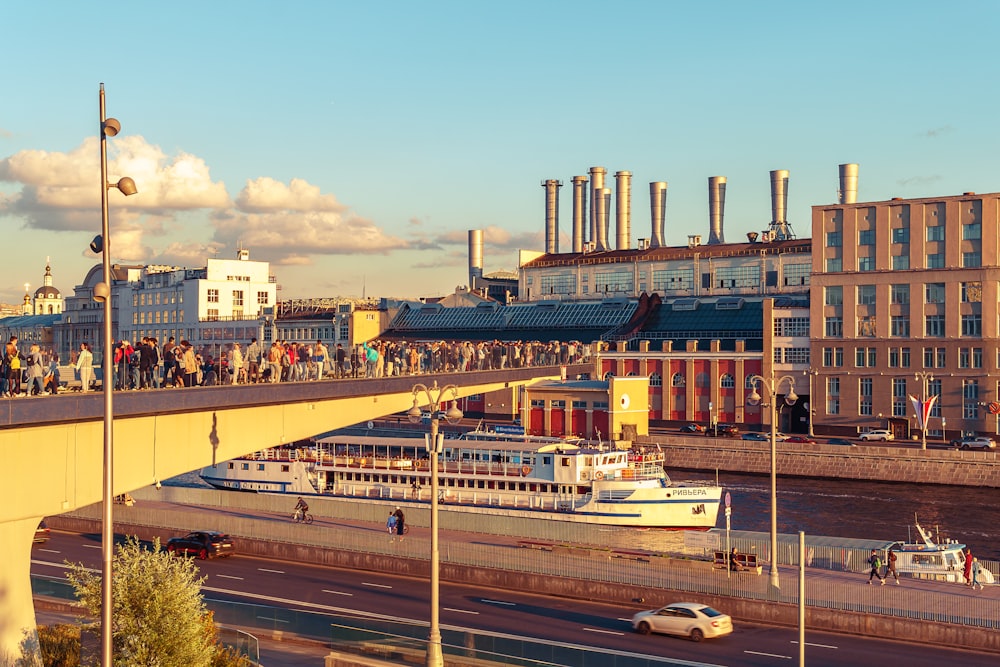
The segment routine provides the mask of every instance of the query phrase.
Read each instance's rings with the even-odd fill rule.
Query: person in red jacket
[[[126,339],[122,339],[120,343],[115,347],[113,360],[115,367],[115,389],[121,390],[128,389],[129,377],[129,362],[134,351],[130,343]]]

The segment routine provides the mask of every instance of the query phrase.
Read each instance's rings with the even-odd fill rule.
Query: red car
[[[194,531],[183,537],[177,537],[169,539],[166,545],[166,550],[172,554],[187,555],[192,555],[202,560],[215,557],[227,557],[232,555],[234,551],[233,543],[229,535],[216,531]]]
[[[796,436],[789,436],[783,441],[787,443],[812,444],[816,444],[815,440],[806,436],[794,435]]]

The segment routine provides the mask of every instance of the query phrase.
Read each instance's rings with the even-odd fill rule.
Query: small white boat
[[[886,547],[886,551],[892,551],[897,555],[896,569],[899,574],[924,579],[964,583],[964,573],[966,562],[965,545],[953,540],[937,541],[917,522],[915,516],[915,526],[921,542],[894,542]],[[978,574],[978,581],[983,584],[994,584],[993,574],[983,566]]]
[[[722,488],[700,482],[672,482],[663,469],[664,456],[658,448],[614,449],[574,439],[516,435],[473,431],[456,440],[445,440],[438,468],[439,500],[450,508],[485,507],[515,515],[538,516],[539,512],[557,520],[619,526],[704,529],[715,527]],[[427,503],[430,499],[430,462],[422,439],[340,435],[317,439],[311,448],[278,448],[204,468],[200,476],[214,487],[235,490],[409,500]]]

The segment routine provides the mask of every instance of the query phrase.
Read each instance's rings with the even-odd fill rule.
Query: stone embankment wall
[[[777,474],[783,476],[955,485],[1000,488],[1000,457],[997,452],[934,449],[922,450],[909,443],[849,447],[828,445],[791,444],[777,442]],[[665,455],[667,469],[715,470],[756,474],[770,474],[770,446],[768,442],[677,436],[640,437],[635,444],[649,446],[659,444]]]

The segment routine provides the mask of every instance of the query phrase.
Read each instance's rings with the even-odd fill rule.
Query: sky
[[[201,267],[212,257],[233,258],[239,245],[270,265],[282,298],[442,296],[467,283],[468,229],[485,230],[484,271],[516,270],[519,250],[544,250],[544,179],[560,179],[560,250],[571,250],[572,177],[603,165],[612,189],[616,170],[632,172],[632,242],[649,235],[648,182],[668,181],[666,243],[685,246],[688,233],[708,234],[707,177],[727,176],[725,239],[736,242],[770,223],[769,170],[789,169],[788,218],[798,238],[810,237],[811,206],[836,202],[839,163],[859,163],[858,202],[1000,191],[999,60],[991,28],[1000,20],[1000,3],[984,2],[661,2],[526,1],[401,3],[232,1],[110,4],[52,0],[10,4],[3,10],[5,61],[0,80],[0,222],[6,251],[0,274],[0,302],[15,303],[41,285],[46,259],[51,258],[54,285],[68,295],[100,259],[87,246],[100,229],[99,88],[105,83],[107,115],[119,119],[123,131],[108,141],[109,181],[130,175],[140,191],[127,199],[113,188],[109,193],[112,262]]]

